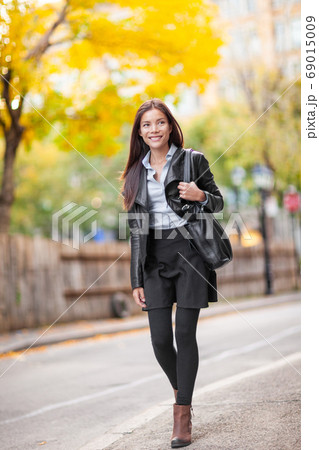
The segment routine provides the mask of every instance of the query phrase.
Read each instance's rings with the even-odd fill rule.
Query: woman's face
[[[147,145],[152,149],[169,151],[168,143],[169,137],[172,130],[172,125],[169,124],[167,117],[161,110],[154,108],[147,111],[142,115],[140,125],[139,133],[142,138]]]

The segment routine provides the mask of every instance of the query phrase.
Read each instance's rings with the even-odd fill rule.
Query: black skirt
[[[147,255],[144,268],[144,290],[146,307],[141,308],[144,311],[157,308],[163,308],[171,306],[176,302],[177,306],[187,308],[205,308],[209,306],[208,301],[216,301],[214,300],[209,300],[209,284],[210,278],[209,271],[192,243],[192,239],[184,238],[186,227],[175,227],[177,228],[157,230],[149,229]]]

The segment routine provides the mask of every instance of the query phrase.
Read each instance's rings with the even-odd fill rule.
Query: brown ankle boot
[[[177,400],[177,392],[179,391],[173,388],[174,392],[175,399],[175,403]]]
[[[174,402],[173,409],[174,417],[174,421],[173,432],[171,438],[171,448],[177,448],[187,446],[191,444],[191,431],[192,427],[191,418],[191,405],[179,405]]]

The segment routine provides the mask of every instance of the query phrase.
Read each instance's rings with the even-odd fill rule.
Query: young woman
[[[156,358],[174,390],[175,400],[173,407],[174,426],[171,441],[171,448],[187,446],[191,443],[191,420],[192,398],[199,360],[196,331],[200,308],[208,307],[208,301],[217,301],[215,272],[209,271],[194,247],[187,232],[187,216],[183,207],[187,201],[200,202],[205,205],[205,212],[217,212],[223,209],[223,198],[215,183],[206,158],[202,153],[193,150],[194,171],[192,179],[197,180],[189,183],[183,182],[184,159],[183,138],[182,130],[165,103],[156,98],[144,102],[137,111],[131,135],[130,151],[127,163],[121,178],[124,182],[122,192],[124,199],[123,207],[127,210],[130,233],[131,259],[131,282],[134,300],[148,315],[152,344]],[[172,307],[176,302],[175,328],[176,350],[173,344]]]

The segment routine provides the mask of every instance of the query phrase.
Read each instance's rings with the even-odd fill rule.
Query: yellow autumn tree
[[[14,165],[19,145],[23,143],[29,148],[33,139],[51,135],[53,139],[59,137],[59,146],[65,150],[76,150],[82,153],[113,155],[118,149],[123,125],[132,119],[137,105],[149,97],[163,97],[170,93],[176,102],[186,86],[194,86],[202,93],[207,82],[214,74],[214,70],[219,58],[218,49],[222,42],[221,31],[215,26],[216,8],[209,0],[190,2],[175,0],[157,2],[132,0],[128,1],[70,0],[53,1],[37,0],[1,0],[0,43],[0,127],[3,137],[3,163],[0,199],[0,231],[8,232],[10,221],[10,209],[14,199]]]

